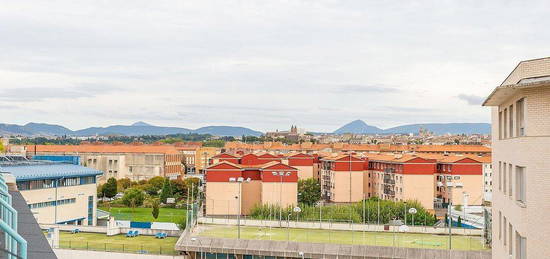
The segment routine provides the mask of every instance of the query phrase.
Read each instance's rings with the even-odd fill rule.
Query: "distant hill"
[[[352,133],[355,134],[376,134],[383,133],[383,130],[377,127],[368,125],[364,121],[360,120],[355,120],[343,126],[335,131],[333,132],[336,134]]]
[[[240,136],[244,135],[249,136],[260,136],[264,133],[261,132],[242,127],[224,126],[209,126],[205,127],[199,128],[193,131],[193,133],[204,134],[209,134],[219,136]]]
[[[75,131],[73,135],[81,136],[104,135],[122,135],[129,136],[152,135],[159,135],[180,134],[184,134],[192,132],[192,130],[184,128],[171,127],[149,126],[136,126],[132,125],[128,126],[122,125],[113,125],[115,126],[101,127],[93,127],[81,130]]]
[[[488,123],[438,123],[416,124],[403,125],[386,129],[381,129],[377,127],[368,125],[363,120],[356,120],[345,125],[333,132],[335,134],[351,133],[356,134],[401,134],[418,133],[421,127],[437,135],[452,134],[490,134],[491,130],[491,125]]]
[[[40,123],[29,123],[25,125],[22,127],[30,132],[38,133],[40,135],[57,135],[59,136],[71,134],[73,133],[72,130],[62,126],[50,124]]]
[[[158,135],[181,134],[193,133],[204,134],[210,134],[216,136],[259,136],[264,133],[247,128],[227,126],[212,126],[204,127],[194,130],[185,128],[156,126],[142,122],[137,122],[131,125],[116,125],[105,127],[92,127],[80,130],[74,131],[62,126],[42,123],[29,123],[23,126],[14,124],[0,124],[0,135],[44,136],[64,136],[62,135],[79,136],[112,135],[138,136],[143,135]]]

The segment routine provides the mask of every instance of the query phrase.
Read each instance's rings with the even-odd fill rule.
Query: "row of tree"
[[[250,216],[255,219],[276,220],[280,217],[286,220],[288,218],[292,220],[313,221],[350,222],[357,223],[388,224],[391,220],[398,220],[405,221],[405,215],[407,215],[406,220],[406,224],[412,225],[414,220],[414,225],[433,225],[437,221],[436,217],[425,209],[419,202],[415,201],[398,202],[383,200],[374,197],[363,201],[351,204],[341,205],[316,206],[303,203],[299,205],[300,209],[299,213],[295,212],[293,207],[282,208],[274,205],[258,205],[252,209]],[[415,208],[416,212],[414,216],[407,211],[411,208]]]
[[[126,177],[118,180],[114,178],[109,178],[105,184],[99,185],[97,191],[98,197],[114,198],[120,192],[124,193],[121,200],[122,204],[132,207],[138,207],[143,205],[146,198],[153,198],[153,201],[149,202],[148,206],[154,205],[154,198],[158,199],[160,203],[166,204],[168,198],[174,198],[176,202],[181,201],[185,199],[197,197],[199,189],[199,179],[195,178],[188,178],[184,180],[170,180],[166,178],[158,176],[148,180],[132,181]]]

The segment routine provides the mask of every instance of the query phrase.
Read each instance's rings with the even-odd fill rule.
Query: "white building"
[[[42,161],[31,161],[19,156],[0,156],[0,173],[5,174],[10,174],[15,177],[17,188],[27,203],[34,215],[38,223],[49,224],[57,223],[62,224],[87,225],[96,225],[97,196],[96,176],[103,174],[101,171],[77,165],[65,163]]]
[[[492,106],[493,167],[495,172],[493,179],[492,238],[492,248],[493,258],[499,259],[506,258],[524,259],[529,258],[550,258],[550,247],[548,243],[550,236],[550,80],[550,58],[545,58],[520,62],[516,68],[511,72],[501,85],[497,87],[484,102],[484,106]]]

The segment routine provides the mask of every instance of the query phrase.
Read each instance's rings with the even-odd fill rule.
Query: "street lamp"
[[[412,216],[412,224],[414,227],[414,216],[417,212],[416,208],[413,207],[408,210],[408,211]]]
[[[241,194],[242,186],[241,186],[243,182],[250,182],[251,180],[252,179],[248,178],[246,180],[242,177],[237,177],[239,178],[230,178],[229,181],[238,183],[239,192],[238,196],[235,196],[235,198],[238,202],[237,224],[238,226],[238,239],[240,239],[241,234],[240,225],[241,205],[241,199],[242,201]]]

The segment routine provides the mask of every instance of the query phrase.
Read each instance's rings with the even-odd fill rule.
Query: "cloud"
[[[463,94],[461,94],[456,97],[459,99],[465,101],[470,105],[474,105],[478,106],[481,105],[485,98],[481,96],[471,95]]]
[[[399,89],[397,88],[384,86],[382,85],[364,85],[348,84],[344,84],[346,85],[341,85],[334,88],[333,91],[340,93],[347,93],[351,94],[358,93],[391,93],[399,91]]]
[[[67,99],[88,98],[92,98],[96,96],[109,93],[120,90],[119,88],[111,86],[87,83],[84,83],[72,88],[58,87],[29,87],[11,88],[0,91],[0,100],[15,102],[35,102],[50,99]]]
[[[385,127],[414,122],[471,121],[489,121],[490,109],[470,104],[479,103],[479,98],[501,82],[519,60],[545,56],[550,34],[539,33],[549,27],[550,2],[538,1],[526,5],[521,2],[490,0],[481,3],[464,1],[411,2],[322,0],[318,1],[217,1],[128,1],[48,1],[28,0],[2,4],[0,14],[0,109],[16,107],[2,115],[2,122],[25,123],[29,121],[57,123],[74,128],[147,120],[160,125],[195,127],[220,124],[242,125],[261,130],[288,128],[291,123],[313,131],[327,131],[358,118],[367,119],[368,123]],[[520,12],[525,19],[509,20]]]

